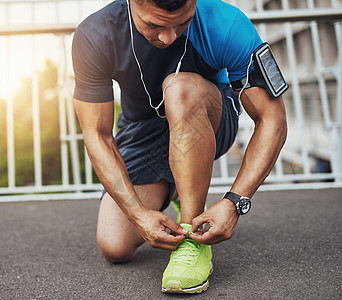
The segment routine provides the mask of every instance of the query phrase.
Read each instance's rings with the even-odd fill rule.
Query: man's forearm
[[[170,250],[174,250],[185,238],[184,234],[187,234],[188,232],[161,212],[145,208],[138,197],[131,182],[123,159],[112,136],[108,134],[101,137],[100,134],[89,135],[87,132],[83,131],[84,139],[90,159],[99,178],[106,190],[119,206],[126,216],[137,229],[144,240],[154,247]],[[167,228],[179,235],[174,236],[164,231]]]
[[[123,159],[112,136],[101,137],[99,134],[90,134],[84,133],[84,141],[87,148],[88,154],[98,177],[106,190],[116,202],[127,216],[129,219],[135,210],[143,206],[136,194],[130,179]]]
[[[75,109],[79,120],[83,135],[83,139],[87,149],[88,155],[99,179],[108,193],[116,202],[129,219],[133,219],[137,212],[141,211],[142,205],[137,195],[131,182],[123,159],[115,142],[112,132],[114,121],[114,102],[92,103],[74,99]]]
[[[283,120],[278,120],[260,121],[256,123],[255,131],[252,136],[245,153],[241,168],[231,189],[231,191],[244,196],[252,197],[258,188],[269,174],[271,171],[285,142],[287,133],[287,128],[285,119]]]

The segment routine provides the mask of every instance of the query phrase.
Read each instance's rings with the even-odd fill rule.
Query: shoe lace
[[[187,238],[180,244],[174,252],[173,261],[176,263],[180,263],[188,265],[193,265],[197,257],[200,250],[200,244],[192,240]]]

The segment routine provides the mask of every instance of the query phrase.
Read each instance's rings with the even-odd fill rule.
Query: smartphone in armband
[[[264,87],[273,98],[277,98],[281,96],[289,87],[285,80],[275,59],[270,47],[268,43],[264,43],[256,49],[253,54],[254,65],[257,70],[255,70],[258,74],[254,74],[257,83],[263,82],[262,87]],[[260,76],[263,78],[256,78]]]

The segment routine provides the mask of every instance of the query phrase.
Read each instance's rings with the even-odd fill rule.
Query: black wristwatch
[[[228,199],[234,203],[237,209],[237,211],[239,215],[244,215],[248,213],[251,207],[251,200],[247,197],[241,196],[232,192],[228,192],[222,197]]]

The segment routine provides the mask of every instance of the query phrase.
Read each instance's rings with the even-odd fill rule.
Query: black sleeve
[[[101,45],[101,37],[93,35],[90,28],[88,31],[79,27],[74,34],[72,45],[72,58],[75,77],[75,83],[74,98],[84,101],[91,102],[108,102],[113,101],[114,97],[113,92],[113,85],[110,71],[109,70],[109,62],[103,54],[103,48]]]

